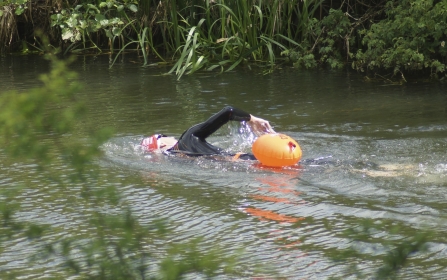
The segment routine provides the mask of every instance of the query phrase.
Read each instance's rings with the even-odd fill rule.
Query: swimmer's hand
[[[247,123],[250,127],[252,131],[255,135],[260,136],[264,134],[276,133],[271,126],[268,121],[265,120],[254,116],[253,115],[249,115],[251,116],[250,122],[249,120]]]

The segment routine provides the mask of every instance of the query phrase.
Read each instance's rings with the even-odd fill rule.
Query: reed
[[[105,5],[100,1],[93,3],[89,1],[71,1],[64,2],[65,10],[75,9],[80,5],[88,5],[103,15],[105,19],[118,17],[134,23],[123,28],[123,36],[117,42],[110,40],[111,36],[103,32],[83,30],[81,44],[70,44],[68,50],[73,51],[80,47],[85,50],[94,48],[99,51],[107,44],[113,49],[113,44],[118,44],[121,48],[141,39],[144,28],[147,28],[148,41],[152,42],[154,49],[168,53],[176,52],[186,41],[188,31],[191,26],[197,26],[201,20],[205,20],[201,25],[200,29],[208,41],[214,41],[217,49],[220,49],[221,57],[227,57],[232,60],[239,60],[243,55],[247,56],[247,50],[254,48],[249,54],[253,60],[258,61],[270,56],[271,51],[267,48],[260,36],[265,36],[273,39],[278,33],[299,42],[302,38],[297,38],[296,34],[305,34],[306,21],[311,19],[317,8],[323,0],[318,1],[314,0],[307,1],[295,0],[249,0],[245,1],[231,0],[163,0],[159,1],[149,0],[139,2],[138,13],[130,14],[122,10],[117,11],[112,9],[110,5],[119,7],[120,3],[113,1],[107,2],[107,9],[102,9]],[[0,36],[3,42],[11,41],[10,37],[17,33],[17,29],[15,9],[4,6],[1,10],[3,14],[0,18],[1,27]],[[30,10],[34,11],[51,8],[51,4],[41,8],[31,7]],[[29,6],[37,5],[37,1],[32,1]],[[125,1],[129,6],[132,1]],[[231,41],[222,45],[226,40]],[[288,43],[281,40],[283,45]],[[223,51],[222,47],[229,48]],[[49,29],[57,27],[44,27]],[[58,3],[59,9],[62,3]],[[44,30],[47,34],[50,30]],[[21,19],[27,21],[26,17]],[[273,51],[276,51],[273,44]]]
[[[334,9],[347,13],[353,18],[360,18],[365,12],[372,16],[362,18],[356,26],[364,25],[376,15],[370,6],[365,5],[359,0],[336,1],[312,0],[148,0],[141,1],[129,0],[122,1],[112,0],[107,1],[69,0],[63,2],[59,0],[55,2],[59,13],[51,15],[52,25],[45,24],[43,32],[58,35],[52,42],[57,47],[63,45],[66,52],[104,52],[107,48],[112,54],[118,49],[118,55],[133,45],[143,54],[143,65],[147,65],[151,57],[164,58],[173,56],[174,62],[173,72],[180,76],[205,68],[211,70],[218,68],[229,71],[242,64],[249,63],[273,68],[283,53],[298,53],[299,58],[318,56],[322,47],[343,48],[342,45],[329,44],[330,38],[321,46],[329,30],[323,30],[317,25]],[[2,48],[19,38],[25,41],[33,41],[33,32],[17,30],[17,20],[24,21],[33,29],[36,15],[45,15],[49,18],[53,8],[44,1],[19,0],[29,4],[30,15],[26,17],[17,13],[17,5],[9,7],[0,3],[0,36]],[[361,45],[361,38],[345,38],[345,42],[357,40],[357,46]],[[372,0],[379,7],[383,7],[385,0]],[[76,12],[80,17],[68,17]],[[43,7],[36,7],[40,3],[46,3]],[[88,21],[87,26],[80,20]]]
[[[6,5],[4,6],[0,6],[0,49],[2,53],[7,48],[9,48],[17,35],[17,30],[16,17],[14,11],[14,5]]]
[[[197,56],[199,51],[203,48],[204,42],[206,45],[206,40],[204,40],[200,31],[200,28],[205,19],[202,19],[197,26],[193,26],[188,30],[188,34],[184,46],[178,49],[181,51],[180,57],[169,72],[170,73],[175,72],[179,80],[188,69],[187,75],[193,73],[202,68],[207,61],[203,55]]]
[[[200,10],[201,22],[194,29],[195,37],[189,34],[183,38],[182,45],[183,49],[170,73],[176,73],[179,78],[184,74],[194,72],[209,63],[207,70],[219,68],[229,65],[227,71],[233,70],[237,66],[246,61],[265,64],[270,67],[274,67],[277,56],[282,51],[300,46],[297,41],[303,41],[308,34],[306,29],[322,1],[276,0],[267,1],[263,0],[240,1],[234,0],[222,0],[210,4],[210,2],[200,9],[196,7],[187,6],[179,7],[179,11],[185,11],[194,8],[195,13]],[[182,16],[181,21],[172,19],[173,23],[180,23],[189,24],[189,18],[186,13],[177,13],[178,17]],[[200,59],[200,66],[193,64],[195,57]],[[201,44],[191,44],[190,40],[195,40],[201,40]],[[190,32],[193,28],[187,27],[183,32]],[[190,68],[195,70],[188,72],[185,71]],[[208,50],[205,55],[203,52],[204,48]],[[178,28],[178,24],[172,26]],[[197,53],[203,53],[199,57]]]

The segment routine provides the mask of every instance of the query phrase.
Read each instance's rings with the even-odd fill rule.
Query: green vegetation
[[[143,65],[147,65],[150,58],[156,58],[164,63],[171,56],[174,60],[171,72],[180,77],[202,69],[228,71],[242,64],[249,66],[257,65],[262,67],[266,73],[283,64],[301,68],[325,67],[339,69],[348,66],[368,74],[381,73],[397,74],[405,80],[404,74],[423,73],[428,77],[443,79],[445,70],[446,58],[445,42],[447,33],[446,23],[447,1],[419,0],[392,1],[378,0],[368,1],[350,0],[346,1],[302,0],[214,0],[200,1],[196,0],[96,1],[55,1],[53,6],[44,1],[10,0],[0,2],[0,48],[2,52],[21,50],[25,52],[42,50],[41,43],[35,39],[34,30],[38,28],[50,36],[51,44],[56,47],[62,47],[63,53],[108,52],[117,55],[125,51],[138,50],[143,58]]]
[[[7,241],[22,242],[31,242],[41,251],[33,260],[37,262],[48,259],[62,260],[64,264],[56,268],[55,274],[45,276],[58,279],[66,279],[73,275],[81,279],[178,279],[191,273],[210,277],[217,274],[238,275],[235,266],[237,258],[224,253],[217,247],[202,251],[199,238],[181,243],[163,241],[170,233],[165,222],[157,220],[147,225],[140,224],[109,178],[106,184],[93,160],[100,152],[99,146],[111,136],[109,128],[94,132],[86,132],[89,136],[81,139],[77,137],[86,108],[75,97],[81,86],[76,80],[76,73],[69,71],[65,62],[56,59],[54,54],[48,56],[52,66],[51,72],[40,77],[42,87],[19,93],[15,92],[3,93],[0,97],[0,154],[2,166],[19,164],[25,168],[9,175],[14,180],[22,184],[2,186],[0,193],[0,254],[4,252]],[[44,236],[56,234],[60,229],[40,222],[26,221],[17,218],[21,204],[16,200],[24,191],[48,187],[73,199],[66,199],[65,206],[74,209],[91,209],[91,215],[82,220],[83,214],[78,214],[76,234],[51,238],[51,242]],[[15,279],[21,276],[21,271],[2,271],[2,279]]]
[[[435,4],[431,1],[422,0],[416,1],[407,1],[389,2],[385,6],[387,18],[379,22],[372,25],[370,29],[361,31],[363,45],[366,46],[365,50],[361,49],[357,51],[353,65],[354,68],[362,70],[366,68],[373,70],[376,69],[392,69],[395,74],[398,73],[402,74],[422,70],[428,70],[431,76],[438,76],[438,74],[445,72],[446,57],[447,51],[445,44],[447,32],[447,1],[439,1]]]

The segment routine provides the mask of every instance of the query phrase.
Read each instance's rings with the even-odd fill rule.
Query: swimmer
[[[169,137],[163,134],[155,134],[142,140],[141,144],[144,150],[153,152],[172,153],[178,153],[193,156],[218,155],[237,157],[239,159],[255,160],[256,158],[251,154],[240,153],[234,154],[225,153],[222,149],[207,142],[206,139],[221,127],[230,121],[246,122],[249,126],[254,134],[258,136],[275,132],[268,121],[254,116],[244,111],[231,106],[226,106],[219,112],[212,116],[206,121],[191,127],[182,134],[178,140],[173,137]]]

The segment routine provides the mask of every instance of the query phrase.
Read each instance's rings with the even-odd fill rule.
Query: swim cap
[[[167,137],[166,135],[162,134],[155,134],[151,136],[143,139],[141,143],[141,144],[145,149],[149,151],[153,151],[159,149],[159,139],[163,137]]]

